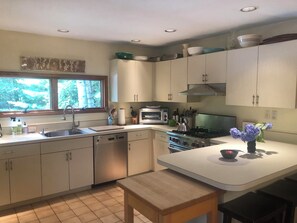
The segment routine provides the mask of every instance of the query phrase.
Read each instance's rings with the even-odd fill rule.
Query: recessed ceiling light
[[[66,29],[59,29],[56,31],[63,33],[68,33],[70,31]]]
[[[164,31],[168,33],[172,33],[178,31],[175,29],[171,28],[169,29],[165,29]]]
[[[255,6],[250,6],[242,8],[239,10],[242,12],[251,12],[256,10],[258,8]]]
[[[137,39],[132,39],[131,42],[134,43],[138,43],[142,41],[138,39]]]

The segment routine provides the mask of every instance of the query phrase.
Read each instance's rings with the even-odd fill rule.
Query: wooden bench
[[[134,208],[154,223],[182,223],[205,214],[207,214],[207,223],[218,223],[218,212],[217,208],[218,204],[218,197],[222,191],[193,179],[170,170],[161,170],[163,171],[154,172],[130,177],[118,181],[118,185],[124,190],[124,201],[125,223],[133,223],[134,217],[133,210]]]

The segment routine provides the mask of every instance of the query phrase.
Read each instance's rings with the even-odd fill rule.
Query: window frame
[[[58,79],[77,80],[96,80],[101,81],[102,95],[103,108],[92,108],[80,109],[76,108],[75,111],[77,113],[95,113],[106,112],[105,108],[108,107],[108,76],[98,75],[94,75],[72,74],[66,74],[54,73],[52,74],[44,73],[10,72],[0,71],[0,77],[23,78],[40,78],[49,79],[50,83],[50,87],[51,109],[49,110],[32,110],[25,112],[20,111],[16,111],[0,112],[0,117],[8,117],[17,115],[20,116],[31,116],[54,115],[63,114],[63,109],[58,109]]]

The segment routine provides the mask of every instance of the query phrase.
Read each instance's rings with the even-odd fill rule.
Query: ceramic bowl
[[[188,50],[189,55],[196,55],[204,53],[203,52],[203,47],[190,47],[186,50]]]
[[[249,34],[245,35],[239,36],[237,38],[240,45],[240,46],[244,48],[245,47],[257,46],[258,45],[262,42],[261,41],[262,36],[261,35],[253,34]]]
[[[220,150],[221,154],[223,157],[223,158],[228,159],[234,159],[237,155],[239,151],[237,150],[233,150],[229,149],[231,150],[225,149],[227,150]]]

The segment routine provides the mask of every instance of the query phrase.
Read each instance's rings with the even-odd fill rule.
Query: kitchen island
[[[253,191],[287,175],[291,174],[297,171],[297,145],[277,142],[268,140],[264,143],[257,143],[256,148],[257,150],[255,154],[247,154],[247,144],[238,139],[234,139],[230,136],[215,138],[213,143],[218,144],[209,147],[199,148],[187,151],[160,156],[158,159],[158,163],[172,170],[213,186],[226,191],[220,198],[218,202],[225,202],[240,196],[249,191]],[[219,152],[223,149],[234,149],[241,150],[234,160],[227,160],[223,158]],[[205,222],[205,219],[198,219],[193,222]]]

